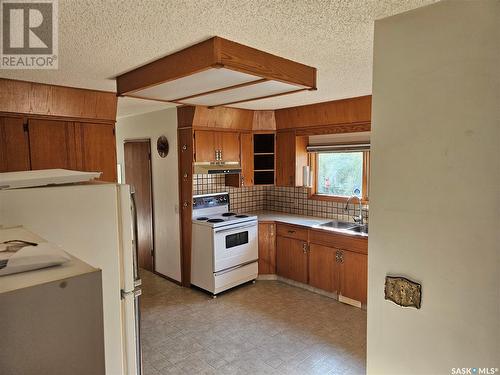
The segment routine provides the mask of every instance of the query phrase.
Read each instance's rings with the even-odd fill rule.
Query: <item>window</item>
[[[355,195],[367,201],[368,171],[368,164],[369,152],[365,151],[347,151],[345,152],[317,152],[315,155],[315,166],[316,176],[315,185],[313,188],[313,195],[320,199],[337,198],[332,200],[342,201],[351,196]]]

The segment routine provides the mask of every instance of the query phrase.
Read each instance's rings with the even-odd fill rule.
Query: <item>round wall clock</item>
[[[163,135],[159,137],[157,141],[157,150],[159,155],[163,158],[167,156],[169,151],[169,144],[167,139],[166,136]]]

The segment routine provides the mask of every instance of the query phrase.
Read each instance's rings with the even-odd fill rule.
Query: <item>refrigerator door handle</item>
[[[135,297],[142,295],[142,290],[139,288],[134,288],[134,289],[130,291],[126,291],[123,289],[120,290],[121,298],[121,299],[125,299],[128,295],[132,295]]]
[[[135,282],[141,282],[139,277],[138,252],[138,234],[137,211],[137,207],[135,197],[135,191],[133,187],[131,187],[131,194],[130,192],[131,200],[132,217],[133,233],[133,257],[134,279],[134,286],[137,286],[141,284],[136,285]]]

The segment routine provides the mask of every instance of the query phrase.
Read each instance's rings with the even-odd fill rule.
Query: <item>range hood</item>
[[[241,165],[237,162],[193,162],[194,170],[194,174],[236,174],[241,173]]]
[[[316,68],[299,63],[252,48],[220,37],[214,37],[207,40],[147,64],[117,77],[117,95],[187,105],[198,105],[211,107],[224,106],[236,107],[241,103],[308,90],[316,90]]]

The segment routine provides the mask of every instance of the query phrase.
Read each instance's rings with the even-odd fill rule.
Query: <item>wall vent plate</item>
[[[390,276],[386,276],[385,283],[385,299],[393,302],[402,307],[413,307],[420,310],[421,304],[421,284],[412,281],[404,277]]]

